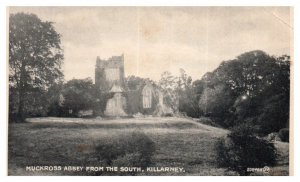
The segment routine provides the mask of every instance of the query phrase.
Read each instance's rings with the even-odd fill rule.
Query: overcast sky
[[[177,75],[179,68],[183,68],[194,79],[200,79],[206,72],[215,70],[222,61],[234,58],[240,54],[248,51],[260,49],[272,55],[290,54],[291,49],[292,29],[291,11],[289,7],[166,7],[24,7],[14,7],[8,10],[12,13],[21,12],[34,13],[43,20],[52,21],[56,29],[62,36],[62,44],[65,56],[64,65],[65,80],[90,77],[94,80],[94,69],[97,55],[104,59],[124,53],[125,61],[125,76],[132,75],[150,78],[157,81],[163,71],[169,71]]]

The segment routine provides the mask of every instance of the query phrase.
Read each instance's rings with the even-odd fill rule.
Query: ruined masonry
[[[113,94],[113,98],[112,98],[107,101],[106,108],[104,112],[105,116],[125,116],[127,115],[124,110],[124,107],[126,107],[126,100],[124,96],[121,95],[124,91],[124,55],[120,55],[122,56],[114,56],[112,57],[107,60],[102,60],[98,56],[96,61],[95,78],[95,85],[99,88],[101,92],[105,92],[105,93],[109,92]]]
[[[154,85],[148,82],[142,87],[138,90],[125,90],[124,58],[123,54],[120,56],[113,56],[106,60],[101,59],[98,56],[96,60],[95,77],[95,85],[101,93],[111,94],[111,97],[107,101],[105,109],[103,113],[106,116],[111,116],[118,117],[136,114],[136,113],[140,113],[148,115],[163,115],[173,111],[163,103],[164,97],[163,93]]]

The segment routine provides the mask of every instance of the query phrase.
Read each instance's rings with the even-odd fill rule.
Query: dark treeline
[[[255,50],[237,56],[236,59],[224,61],[213,71],[207,73],[199,80],[192,81],[191,77],[187,75],[183,69],[180,69],[180,76],[174,76],[168,72],[163,73],[160,80],[157,85],[169,94],[171,100],[173,99],[172,103],[177,104],[178,112],[186,116],[197,118],[205,116],[211,118],[215,125],[227,128],[231,128],[241,124],[248,124],[254,127],[256,133],[264,135],[273,132],[278,132],[280,129],[289,127],[290,70],[290,57],[286,55],[278,57],[270,56],[264,52],[259,50]],[[136,77],[131,77],[127,84],[132,85],[136,84],[143,79]]]

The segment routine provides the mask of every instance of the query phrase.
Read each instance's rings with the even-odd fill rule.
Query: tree
[[[84,79],[73,79],[67,82],[63,87],[62,94],[64,98],[63,100],[64,100],[62,104],[63,110],[68,111],[66,112],[72,111],[72,112],[68,114],[75,116],[76,116],[80,110],[85,110],[92,109],[94,101],[95,101],[93,93],[94,91],[94,86],[91,78],[88,78]]]
[[[10,95],[13,95],[17,100],[12,107],[16,113],[17,117],[20,121],[24,120],[26,114],[28,113],[26,104],[30,104],[29,100],[32,94],[37,92],[44,93],[52,84],[60,82],[63,78],[63,74],[61,68],[63,57],[62,49],[60,45],[60,35],[55,30],[52,22],[44,21],[40,20],[35,14],[15,13],[17,14],[10,14],[9,21],[9,79]]]
[[[170,72],[166,71],[162,73],[160,81],[158,83],[159,86],[163,91],[165,95],[164,99],[164,103],[171,107],[174,113],[176,113],[178,112],[179,102],[178,87],[178,77],[173,76]]]
[[[197,80],[194,82],[192,82],[192,78],[186,73],[184,69],[180,68],[182,69],[179,69],[180,75],[178,76],[174,76],[169,72],[168,71],[164,72],[161,76],[161,78],[158,84],[164,92],[165,93],[165,97],[164,102],[168,104],[172,108],[175,113],[179,111],[191,117],[199,117],[201,113],[200,112],[198,105],[198,101],[203,90],[203,83],[201,80]]]
[[[285,55],[278,57],[270,56],[262,51],[257,50],[244,53],[240,55],[235,59],[222,62],[218,68],[212,72],[205,74],[201,80],[204,84],[204,90],[201,95],[199,105],[202,111],[218,117],[218,121],[223,123],[218,123],[226,127],[232,127],[247,122],[260,128],[258,132],[264,135],[273,132],[277,132],[282,128],[288,127],[289,115],[289,100],[290,78],[290,57]]]
[[[132,76],[128,76],[125,80],[126,84],[125,84],[129,91],[130,90],[138,90],[142,88],[146,83],[146,80],[148,80],[137,76],[131,75]]]
[[[282,56],[277,58],[273,56],[270,56],[264,52],[259,50],[255,50],[241,54],[235,59],[222,62],[218,68],[213,72],[209,81],[213,85],[220,83],[225,83],[232,91],[236,96],[245,95],[245,94],[251,97],[254,97],[265,91],[269,86],[275,86],[275,81],[281,89],[285,89],[289,93],[289,56]]]
[[[201,111],[208,116],[213,117],[215,122],[222,126],[227,126],[224,122],[227,116],[228,118],[229,109],[232,105],[234,101],[232,94],[226,86],[225,84],[217,84],[212,87],[206,86],[203,91],[199,101],[199,107]]]
[[[201,80],[196,80],[194,81],[193,81],[192,85],[193,91],[195,95],[196,99],[195,97],[196,102],[198,102],[202,94],[204,89],[204,85],[205,85],[203,81]]]
[[[202,92],[201,87],[201,82],[198,82],[192,83],[192,78],[186,74],[185,70],[181,69],[180,70],[180,75],[178,78],[178,82],[177,90],[176,88],[179,98],[179,111],[184,113],[188,116],[193,117],[198,117],[200,116],[200,112],[198,104],[199,97],[198,92]]]
[[[63,86],[65,85],[62,83],[58,83],[60,84],[53,84],[48,90],[46,96],[47,96],[48,106],[47,115],[50,116],[61,116],[65,115],[63,112],[62,107],[63,101],[64,103],[64,98],[62,94]]]

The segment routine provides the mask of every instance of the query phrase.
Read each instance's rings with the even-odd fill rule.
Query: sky
[[[180,68],[184,69],[188,75],[192,76],[193,80],[200,79],[206,72],[213,71],[223,61],[232,59],[245,52],[255,50],[262,50],[271,55],[278,56],[284,54],[290,55],[293,47],[293,28],[292,9],[288,7],[9,7],[9,13],[23,12],[36,14],[41,20],[54,22],[54,27],[61,36],[61,42],[64,52],[64,62],[63,69],[66,80],[91,77],[94,81],[94,73],[97,55],[102,59],[124,54],[125,70],[125,76],[134,75],[158,81],[164,71],[168,71],[177,76]]]

